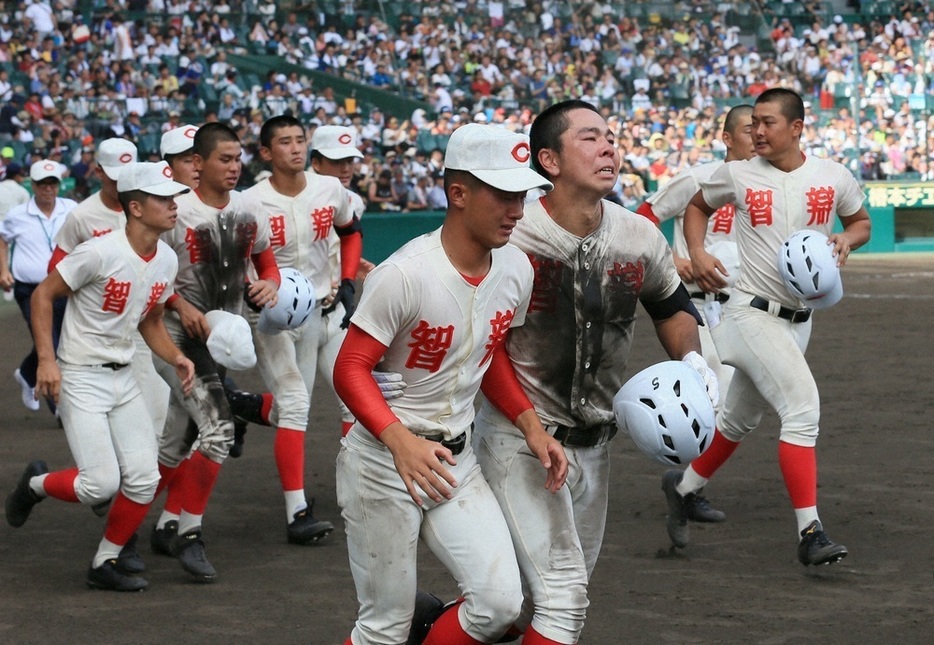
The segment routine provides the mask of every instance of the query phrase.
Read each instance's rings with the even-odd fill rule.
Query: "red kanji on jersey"
[[[735,214],[735,206],[731,203],[723,206],[716,211],[712,216],[712,224],[711,233],[717,233],[730,234],[732,229],[733,221]]]
[[[503,312],[497,312],[495,316],[490,320],[491,326],[491,332],[489,335],[489,341],[485,346],[486,351],[479,364],[482,367],[486,362],[490,360],[497,346],[503,342],[514,318],[514,310]]]
[[[285,219],[283,214],[272,216],[269,221],[270,227],[270,246],[279,247],[285,246],[286,241],[285,232]]]
[[[146,305],[141,316],[145,317],[156,303],[157,303],[167,288],[167,283],[155,283],[151,288],[150,294]]]
[[[115,278],[111,277],[104,288],[104,299],[102,307],[102,311],[108,311],[118,314],[122,314],[125,308],[129,296],[131,284],[129,281],[125,282],[119,282]]]
[[[557,299],[563,266],[559,261],[545,258],[540,258],[530,254],[529,258],[533,267],[534,273],[533,289],[528,310],[529,312],[542,311],[549,313],[555,313],[557,306]]]
[[[244,249],[243,258],[249,258],[252,253],[252,249],[255,242],[258,229],[257,222],[250,222],[240,223],[236,225],[236,239],[240,246]]]
[[[113,231],[110,227],[106,229],[98,230],[92,230],[92,236],[95,237],[99,237],[109,233]]]
[[[418,325],[411,333],[414,342],[407,344],[412,349],[406,361],[405,366],[410,369],[426,369],[430,372],[438,371],[453,341],[454,325],[433,327],[425,320],[421,320]]]
[[[813,187],[806,193],[807,203],[807,211],[810,216],[807,226],[816,225],[822,225],[829,222],[834,203],[835,191],[832,186],[825,186],[823,187]]]
[[[610,280],[608,286],[609,289],[616,291],[627,291],[633,293],[640,293],[641,291],[644,279],[644,267],[641,262],[627,262],[624,264],[615,261],[612,268],[607,271]]]
[[[772,226],[772,216],[773,194],[771,190],[763,190],[757,191],[747,187],[745,201],[750,218],[750,222],[752,226],[764,225],[768,226]]]
[[[311,215],[315,236],[315,240],[321,240],[327,237],[333,224],[334,209],[333,205],[318,209],[314,209]]]
[[[185,241],[187,249],[189,253],[189,263],[193,265],[213,262],[213,258],[211,240],[211,235],[209,229],[194,229],[188,228],[186,231]]]

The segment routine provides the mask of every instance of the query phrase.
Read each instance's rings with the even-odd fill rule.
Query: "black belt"
[[[128,364],[124,364],[112,362],[110,363],[106,363],[101,365],[101,367],[110,369],[116,371],[124,368],[128,366]]]
[[[618,430],[617,424],[613,423],[599,426],[594,426],[583,428],[570,427],[562,425],[554,426],[554,431],[550,434],[564,446],[573,447],[594,447],[608,442],[614,437]]]
[[[466,445],[467,437],[468,432],[464,432],[454,439],[444,441],[441,435],[431,436],[425,436],[424,438],[430,441],[434,441],[439,443],[443,446],[451,451],[452,455],[457,456],[463,451]]]
[[[721,303],[726,303],[730,298],[729,294],[721,293],[723,292],[714,294],[714,301]],[[693,292],[689,294],[691,298],[706,299],[707,294],[704,292]]]
[[[793,323],[802,323],[808,321],[812,312],[811,308],[795,309],[780,306],[777,315],[778,317],[789,321]],[[752,307],[768,313],[770,309],[770,302],[762,297],[755,296],[750,303],[751,308]]]

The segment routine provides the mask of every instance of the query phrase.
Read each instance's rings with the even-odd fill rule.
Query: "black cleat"
[[[446,609],[447,605],[434,595],[426,592],[417,591],[415,601],[415,609],[409,635],[405,645],[421,645],[434,623]]]
[[[676,488],[682,479],[683,473],[677,470],[669,470],[663,475],[662,488],[665,494],[668,506],[668,512],[666,520],[666,527],[672,543],[679,548],[684,548],[689,541],[690,533],[688,521],[711,523],[723,522],[726,518],[723,512],[711,507],[710,503],[699,492],[682,495],[678,494]]]
[[[99,590],[105,590],[125,592],[145,590],[148,586],[148,582],[140,577],[126,574],[119,569],[117,559],[109,559],[97,568],[90,567],[87,574],[86,583],[89,588]]]
[[[21,527],[27,520],[33,507],[44,499],[32,491],[29,485],[30,478],[48,473],[48,467],[44,461],[37,460],[29,463],[20,478],[16,486],[6,499],[5,510],[7,522],[13,527]]]
[[[801,540],[798,546],[798,559],[804,565],[825,565],[832,564],[841,560],[849,554],[845,546],[833,543],[822,529],[821,523],[817,520],[813,520],[801,533]]]
[[[153,553],[161,555],[172,556],[172,542],[177,534],[178,522],[175,520],[168,520],[162,529],[154,526],[150,539],[150,545]]]
[[[225,389],[225,393],[235,422],[248,423],[252,423],[263,426],[270,426],[269,422],[263,418],[262,414],[263,402],[263,396],[260,394],[256,394],[234,389]]]
[[[200,529],[195,529],[184,534],[175,536],[172,546],[172,554],[177,558],[183,569],[189,573],[199,582],[212,582],[216,577],[216,571],[207,559],[202,538],[202,533]]]
[[[131,575],[139,574],[144,572],[146,568],[144,563],[139,554],[136,547],[138,539],[138,533],[134,533],[122,548],[116,561],[116,567],[123,573]]]
[[[318,544],[325,541],[334,529],[333,524],[328,521],[316,520],[312,514],[312,504],[307,507],[295,513],[293,521],[287,525],[287,537],[288,543],[301,545]]]
[[[229,452],[229,456],[232,458],[238,458],[242,455],[247,427],[247,423],[239,419],[235,419],[234,424],[234,440]]]

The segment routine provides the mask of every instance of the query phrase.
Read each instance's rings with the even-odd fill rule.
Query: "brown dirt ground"
[[[847,296],[841,304],[817,315],[809,357],[824,399],[820,447],[820,512],[832,538],[849,546],[851,556],[833,567],[805,568],[796,561],[794,521],[776,462],[777,419],[771,415],[708,486],[707,495],[729,515],[727,524],[695,527],[689,547],[671,553],[664,526],[665,506],[660,487],[661,466],[640,455],[625,435],[614,441],[612,493],[604,549],[591,585],[591,609],[581,643],[929,643],[934,633],[932,534],[934,530],[934,438],[929,417],[934,389],[931,323],[934,318],[934,255],[854,256],[844,273]],[[129,595],[88,591],[82,580],[103,524],[87,508],[46,500],[21,529],[0,525],[0,642],[11,643],[342,643],[353,623],[356,603],[340,527],[329,545],[301,548],[285,544],[283,514],[268,429],[250,427],[244,456],[224,467],[204,525],[209,555],[220,574],[215,585],[194,585],[174,561],[144,551],[151,588],[145,593]],[[29,459],[44,458],[53,469],[72,465],[64,437],[48,412],[26,412],[11,375],[26,347],[24,325],[14,304],[0,306],[0,340],[6,348],[0,364],[0,491],[5,496]],[[341,525],[335,498],[333,465],[338,446],[338,418],[331,393],[318,388],[309,435],[308,487],[317,497],[316,514]],[[639,323],[630,373],[664,358],[644,315]],[[421,562],[420,586],[449,599],[456,591],[450,578],[427,553]],[[141,529],[145,547],[155,512]],[[243,375],[244,385],[258,387],[254,376]]]

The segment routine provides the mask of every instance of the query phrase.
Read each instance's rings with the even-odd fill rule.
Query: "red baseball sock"
[[[105,539],[116,545],[123,546],[137,530],[145,518],[151,503],[142,504],[128,500],[121,490],[115,497],[108,515],[104,535]]]
[[[43,487],[48,496],[60,500],[73,503],[79,503],[75,488],[75,482],[78,476],[79,472],[77,468],[65,469],[67,470],[56,471],[48,474],[44,480]]]
[[[779,441],[779,462],[785,484],[794,509],[815,507],[817,503],[817,474],[816,451],[814,447],[806,447],[791,444],[783,441]]]
[[[739,445],[739,442],[734,442],[727,439],[722,435],[719,429],[715,429],[714,437],[709,447],[699,456],[691,462],[691,466],[696,473],[702,477],[709,479],[730,457]]]
[[[179,493],[181,497],[183,509],[193,515],[204,515],[207,503],[217,479],[221,465],[204,456],[201,452],[195,452],[189,459],[183,477],[176,477],[175,484],[180,488]]]
[[[305,435],[303,431],[280,427],[277,431],[274,443],[274,454],[283,490],[288,491],[300,490],[304,488],[304,445]]]
[[[526,631],[522,641],[523,645],[562,645],[556,641],[547,638],[538,633],[531,625]]]
[[[181,487],[179,483],[184,478],[188,469],[189,459],[185,459],[178,466],[168,482],[168,489],[166,501],[164,507],[164,511],[177,516],[181,513],[182,505]]]
[[[461,602],[457,602],[446,610],[435,622],[424,640],[423,645],[478,645],[482,642],[468,635],[460,625],[458,611]]]
[[[353,425],[353,421],[347,422],[349,421],[341,421],[341,436],[343,437],[347,435]]]

